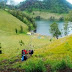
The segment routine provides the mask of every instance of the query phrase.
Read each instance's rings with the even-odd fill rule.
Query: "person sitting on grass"
[[[33,56],[31,55],[35,52],[33,50],[29,50],[30,57],[31,56]]]
[[[26,54],[28,54],[28,51],[24,49],[23,51],[22,49],[22,61],[26,60],[27,58]]]

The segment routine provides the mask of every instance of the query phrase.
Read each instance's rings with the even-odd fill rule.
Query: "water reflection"
[[[46,35],[51,36],[53,35],[50,33],[50,26],[53,22],[54,21],[41,20],[37,21],[36,20],[37,30],[36,28],[36,33],[38,33],[42,35]],[[59,37],[64,37],[65,35],[64,26],[64,22],[60,21],[56,23],[58,23],[59,30],[61,31],[61,36]],[[68,25],[68,31],[67,29],[68,35],[72,34],[72,22],[69,22]]]

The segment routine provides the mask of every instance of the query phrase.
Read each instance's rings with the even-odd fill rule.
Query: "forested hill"
[[[36,0],[26,0],[25,2],[21,2],[18,7],[20,10],[30,10],[28,11],[37,10],[48,10],[49,12],[60,13],[67,13],[71,8],[72,10],[72,5],[65,0],[42,0],[44,1]]]

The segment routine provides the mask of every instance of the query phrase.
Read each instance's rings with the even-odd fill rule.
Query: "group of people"
[[[28,51],[24,49],[23,51],[22,49],[22,58],[21,59],[22,61],[27,60],[27,55],[28,53],[31,57],[34,52],[35,51],[31,50]]]

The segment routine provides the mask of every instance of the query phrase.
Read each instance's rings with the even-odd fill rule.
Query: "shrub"
[[[39,16],[38,16],[34,19],[39,20],[42,18]]]
[[[68,42],[66,42],[64,46],[65,47],[67,51],[71,51],[71,50],[70,46]]]
[[[2,54],[2,50],[0,50],[0,54]]]
[[[32,27],[34,28],[29,28],[32,30],[36,28],[35,22],[33,18],[22,12],[18,10],[9,10],[8,12],[20,20],[28,26],[28,27]],[[31,25],[31,24],[32,24],[33,25]],[[30,26],[29,26],[29,25],[30,25]]]
[[[0,48],[3,48],[1,46],[1,42],[0,44]]]
[[[55,19],[56,18],[51,16],[49,19],[50,21],[54,21]]]
[[[67,64],[66,64],[65,60],[60,61],[58,63],[58,61],[53,64],[52,68],[52,72],[55,71],[63,70],[67,68]]]
[[[40,60],[37,60],[33,61],[35,60],[30,60],[24,65],[23,65],[25,69],[26,72],[46,72],[46,67],[45,69],[44,62],[43,63],[42,59],[38,59]]]
[[[20,26],[20,33],[23,33],[24,31],[23,32],[23,28],[24,27]]]
[[[18,33],[17,27],[15,30],[16,34]]]
[[[20,46],[24,45],[24,43],[21,39],[21,41],[19,41]]]
[[[64,21],[64,17],[60,17],[59,20],[60,21]]]
[[[45,61],[45,65],[49,66],[48,65],[51,66],[51,72],[57,72],[61,70],[63,70],[67,68],[71,68],[72,66],[71,63],[68,57],[68,59],[66,58],[66,60],[61,60],[61,61],[58,61],[58,60],[47,60],[47,61]],[[67,61],[66,61],[67,60]]]

